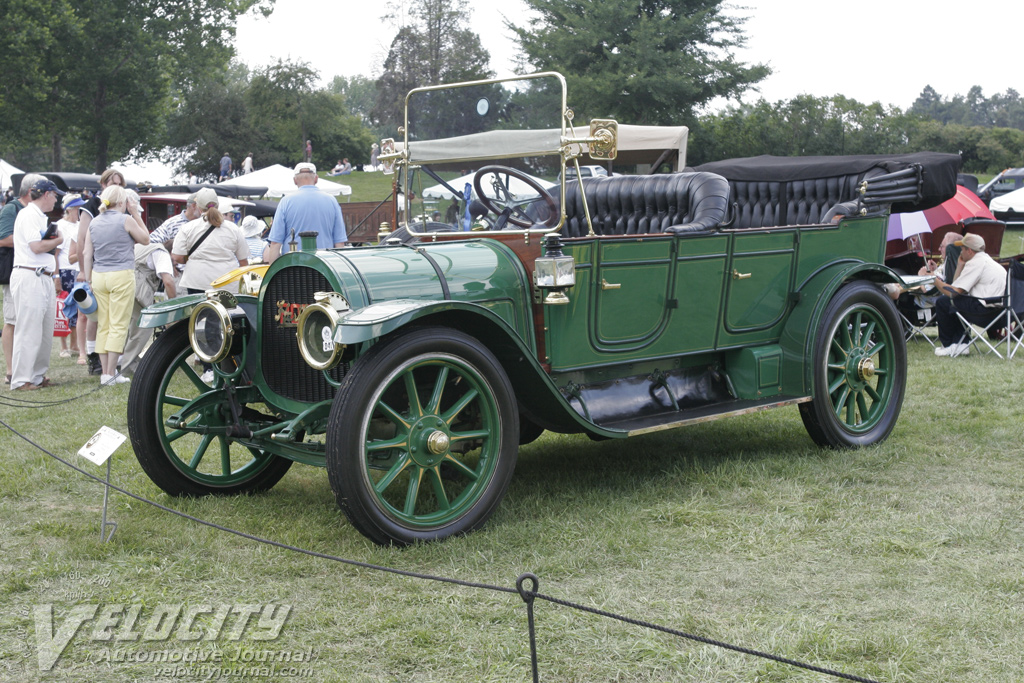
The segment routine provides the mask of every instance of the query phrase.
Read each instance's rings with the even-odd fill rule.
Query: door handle
[[[752,273],[740,273],[735,269],[733,269],[732,274],[733,279],[738,280],[745,279],[749,279],[752,275]]]
[[[621,283],[609,283],[604,279],[602,279],[602,290],[612,290],[621,288]]]

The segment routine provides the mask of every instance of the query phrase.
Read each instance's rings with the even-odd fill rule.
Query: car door
[[[734,231],[731,235],[731,254],[725,287],[725,305],[719,347],[727,347],[735,344],[777,340],[786,313],[791,301],[792,282],[799,234],[795,228],[750,231]]]

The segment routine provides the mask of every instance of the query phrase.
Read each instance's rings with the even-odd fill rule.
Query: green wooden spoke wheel
[[[485,523],[501,501],[514,469],[519,437],[518,413],[509,381],[496,358],[476,339],[448,328],[412,328],[382,340],[353,366],[336,395],[328,426],[327,465],[330,481],[339,503],[354,526],[376,542],[400,544],[433,540],[470,531]]]
[[[801,405],[801,415],[809,433],[817,444],[828,447],[855,447],[880,442],[891,432],[901,409],[906,379],[906,352],[899,319],[890,300],[875,284],[857,281],[845,286],[832,298],[823,316],[821,330],[814,352],[814,392],[812,401]]]
[[[188,325],[180,323],[172,327],[158,337],[145,355],[132,383],[128,407],[128,424],[134,450],[142,468],[159,487],[171,495],[202,496],[212,494],[231,494],[255,492],[269,489],[283,477],[293,461],[239,443],[226,435],[231,413],[227,402],[214,402],[184,416],[185,427],[173,428],[166,426],[167,418],[178,412],[191,401],[214,387],[203,382],[198,371],[192,365],[192,351],[188,339]]]

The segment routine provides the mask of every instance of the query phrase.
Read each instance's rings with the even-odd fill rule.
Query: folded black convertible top
[[[910,154],[786,157],[768,155],[724,160],[700,165],[695,170],[716,173],[731,181],[786,182],[838,176],[859,175],[863,176],[874,170],[891,173],[917,166],[921,168],[921,184],[919,198],[912,202],[894,202],[892,212],[916,211],[933,207],[954,196],[956,192],[956,179],[961,163],[960,155],[934,152],[919,152]]]

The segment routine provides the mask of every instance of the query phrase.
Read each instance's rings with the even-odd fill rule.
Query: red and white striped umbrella
[[[995,220],[993,214],[975,194],[966,188],[958,185],[956,195],[938,206],[922,211],[890,214],[886,239],[905,239],[916,234],[932,232],[939,228],[950,225],[956,225],[968,218],[979,218]]]

